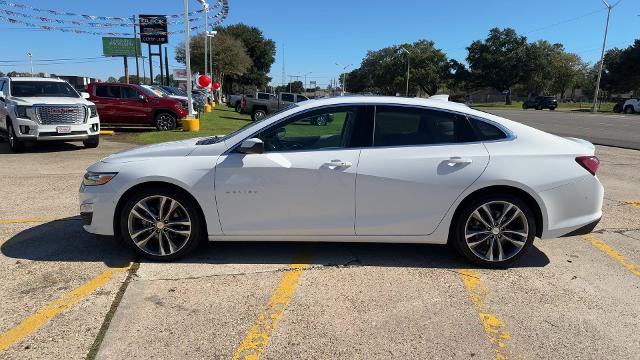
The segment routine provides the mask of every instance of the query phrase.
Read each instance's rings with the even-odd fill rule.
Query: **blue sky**
[[[607,12],[600,0],[561,0],[551,1],[489,0],[480,2],[472,0],[438,1],[327,0],[321,1],[291,0],[230,0],[230,15],[226,23],[231,24],[241,22],[261,28],[266,36],[278,43],[277,60],[272,69],[273,83],[280,83],[282,71],[282,44],[285,48],[287,75],[296,75],[312,72],[307,80],[316,80],[319,85],[325,85],[341,71],[335,63],[358,65],[367,51],[395,44],[423,39],[432,40],[452,58],[464,60],[466,53],[465,47],[474,40],[485,38],[491,27],[512,27],[532,40],[544,39],[565,44],[567,50],[578,53],[584,59],[592,63],[598,60]],[[94,58],[102,55],[100,37],[34,30],[0,21],[0,30],[3,40],[3,50],[0,56],[0,71],[16,70],[28,71],[29,67],[26,53],[32,51],[35,64],[40,59]],[[111,0],[107,1],[47,0],[12,0],[33,6],[93,15],[116,16],[129,16],[142,13],[158,13],[173,14],[182,12],[182,0]],[[623,0],[613,12],[609,32],[608,47],[625,47],[640,35],[640,0]],[[122,76],[122,59],[62,60],[46,66],[36,65],[34,70],[60,74],[93,76],[104,79],[111,75]],[[170,40],[170,66],[179,67],[173,58],[173,46],[182,40],[182,35],[175,35]],[[8,67],[6,61],[12,60],[22,62]],[[192,9],[199,8],[196,0],[190,0]],[[132,60],[129,68],[136,68]]]

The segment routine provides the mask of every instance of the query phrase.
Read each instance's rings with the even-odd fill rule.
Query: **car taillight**
[[[590,173],[595,176],[598,170],[600,162],[598,158],[595,156],[579,156],[581,157],[576,157],[576,162],[582,166],[584,168]]]

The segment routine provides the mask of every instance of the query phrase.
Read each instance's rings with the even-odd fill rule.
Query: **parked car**
[[[184,96],[180,95],[176,95],[168,91],[164,87],[157,85],[140,85],[146,88],[155,92],[162,97],[166,97],[174,99],[181,101],[183,106],[186,108],[188,107],[188,98],[185,94]],[[196,107],[195,101],[192,97],[192,102],[194,110]],[[196,114],[195,110],[192,116]]]
[[[54,141],[73,141],[82,140],[85,147],[94,148],[99,145],[100,120],[95,105],[84,98],[66,81],[54,78],[8,77],[1,77],[0,82],[0,136],[8,140],[10,148],[13,152],[20,152],[25,150],[25,142]]]
[[[595,174],[599,164],[593,144],[584,140],[560,137],[459,104],[441,100],[371,96],[330,98],[291,104],[288,109],[226,135],[153,145],[114,154],[89,167],[80,190],[80,207],[86,232],[108,236],[119,235],[140,255],[163,262],[184,256],[204,239],[215,241],[335,241],[452,244],[466,259],[485,266],[505,266],[528,254],[535,237],[552,238],[590,233],[602,216],[603,188]],[[332,126],[309,128],[307,119],[330,114],[335,117]]]
[[[623,110],[625,114],[632,114],[638,112],[640,112],[640,100],[636,98],[633,98],[626,100],[623,105]]]
[[[160,97],[154,92],[139,85],[119,83],[93,83],[88,85],[89,99],[95,103],[103,124],[122,126],[153,126],[159,130],[172,130],[177,128],[181,120],[189,114],[185,102],[170,98]]]
[[[625,99],[621,100],[620,100],[615,103],[612,110],[616,113],[622,113],[624,110],[624,105],[626,101]]]
[[[308,98],[300,94],[286,93],[281,93],[277,95],[269,94],[268,98],[252,98],[244,97],[241,104],[241,113],[251,114],[252,120],[257,121],[266,117],[267,115],[285,108],[291,105],[299,102],[308,100]]]
[[[175,87],[168,86],[164,85],[156,85],[154,86],[160,88],[169,93],[173,95],[187,97],[187,92],[182,89]]]
[[[258,92],[254,95],[250,94],[251,95],[231,95],[227,97],[227,105],[234,108],[238,113],[242,112],[242,100],[245,96],[249,98],[255,98],[263,100],[268,100],[275,97],[275,95],[270,93],[262,92]]]
[[[524,100],[522,107],[525,110],[529,108],[533,108],[537,110],[548,109],[553,111],[558,107],[558,103],[554,96],[538,96],[531,99]]]

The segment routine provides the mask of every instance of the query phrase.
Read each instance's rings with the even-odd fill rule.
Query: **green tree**
[[[502,29],[494,28],[489,31],[488,37],[484,40],[476,40],[467,48],[468,52],[467,59],[472,75],[479,84],[488,86],[500,91],[507,90],[508,94],[505,99],[506,104],[511,104],[511,97],[510,93],[512,86],[521,82],[525,76],[527,52],[527,40],[525,36],[520,36],[511,28]]]
[[[0,77],[4,77],[5,75],[1,70],[0,73]]]
[[[118,82],[118,79],[112,76],[110,76],[109,78],[108,76],[107,82],[112,83]]]
[[[640,91],[640,39],[636,39],[634,43],[625,49],[619,49],[615,48],[607,51],[604,61],[604,67],[602,83],[603,88],[607,88],[612,91],[621,92],[635,91],[636,93]]]
[[[271,79],[268,75],[275,60],[276,50],[276,45],[273,40],[265,38],[262,32],[259,28],[250,26],[240,23],[218,29],[236,38],[243,43],[252,62],[251,67],[241,76],[236,80],[243,85],[250,85],[262,88],[266,86]],[[231,79],[235,80],[236,76]]]
[[[526,50],[524,50],[525,56],[525,63],[523,75],[521,79],[521,83],[527,91],[529,95],[547,95],[552,91],[552,87],[557,71],[555,66],[564,53],[563,45],[559,44],[552,44],[545,40],[540,40],[527,45]]]
[[[250,58],[244,45],[240,40],[227,33],[220,33],[214,37],[213,44],[213,62],[214,72],[222,78],[226,75],[235,76],[240,76],[246,73],[249,69],[252,63]],[[204,64],[204,33],[195,35],[191,39],[190,47],[191,53],[191,71],[196,72],[205,73]],[[176,60],[181,63],[186,64],[186,55],[184,43],[180,43],[176,48]]]
[[[567,91],[575,89],[580,77],[584,70],[585,64],[577,54],[563,52],[553,59],[552,66],[554,73],[554,78],[551,85],[551,88],[554,93],[559,93],[562,100],[564,100]]]
[[[436,49],[432,41],[420,40],[412,44],[402,44],[368,52],[360,67],[347,75],[346,82],[346,90],[350,92],[373,92],[387,95],[404,94],[406,90],[407,68],[407,61],[410,60],[410,71],[409,94],[414,95],[424,94],[433,95],[450,80],[450,64],[445,54],[441,50]],[[408,50],[408,55],[403,49]]]

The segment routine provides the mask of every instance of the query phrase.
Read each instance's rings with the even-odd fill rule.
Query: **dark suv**
[[[558,107],[558,103],[555,97],[549,96],[536,96],[538,97],[528,99],[523,102],[522,108],[525,110],[529,108],[533,108],[537,110],[541,110],[546,108],[550,110],[554,110]]]
[[[176,129],[182,119],[188,115],[188,107],[186,102],[166,97],[161,97],[152,91],[138,85],[119,83],[93,83],[88,85],[89,98],[96,106],[102,125],[135,126],[153,126],[160,130],[171,130]]]

